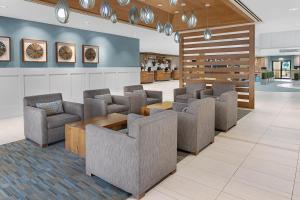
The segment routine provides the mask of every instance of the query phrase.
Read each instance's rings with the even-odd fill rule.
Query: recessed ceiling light
[[[164,4],[160,3],[156,5],[159,7],[162,7],[163,5]]]
[[[208,2],[207,4],[206,2],[205,7],[210,7],[211,6]]]
[[[180,12],[177,10],[173,13],[178,14]]]
[[[186,3],[181,3],[182,8],[183,7],[186,6]]]
[[[296,11],[300,9],[298,8],[290,8],[287,10],[292,11]]]
[[[8,7],[4,5],[0,5],[0,8],[6,8]]]

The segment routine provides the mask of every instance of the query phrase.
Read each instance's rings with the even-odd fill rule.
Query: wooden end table
[[[117,113],[113,113],[106,116],[97,117],[82,121],[71,123],[65,125],[65,149],[69,151],[82,157],[85,157],[86,146],[85,139],[85,127],[90,124],[95,126],[108,128],[114,130],[119,130],[127,127],[127,115]]]
[[[172,106],[173,102],[169,101],[163,101],[165,102],[153,104],[145,106],[144,105],[141,109],[141,115],[148,116],[150,115],[150,109],[155,109],[170,110],[172,109]]]

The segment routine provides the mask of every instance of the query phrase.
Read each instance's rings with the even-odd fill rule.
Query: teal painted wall
[[[139,40],[132,38],[103,33],[89,31],[59,26],[40,23],[21,20],[3,17],[0,17],[0,36],[6,36],[11,37],[12,45],[12,62],[0,62],[0,67],[4,68],[19,67],[33,67],[37,68],[42,67],[118,67],[139,67]],[[21,38],[43,40],[48,41],[48,63],[38,63],[22,62]],[[55,47],[56,42],[76,43],[76,64],[62,64],[56,62]],[[83,44],[99,46],[99,64],[82,64],[82,46]]]

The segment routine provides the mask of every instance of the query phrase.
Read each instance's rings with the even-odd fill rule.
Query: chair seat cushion
[[[129,111],[129,107],[125,105],[113,104],[109,105],[108,104],[107,109],[108,113],[121,113]]]
[[[80,121],[82,119],[78,116],[76,115],[66,114],[68,113],[65,113],[56,115],[50,116],[47,117],[48,126],[47,124],[48,129],[58,128],[59,127],[63,126],[67,123],[76,122],[76,121]]]
[[[156,103],[160,103],[160,100],[159,99],[151,98],[147,98],[146,101],[147,105],[155,104]]]

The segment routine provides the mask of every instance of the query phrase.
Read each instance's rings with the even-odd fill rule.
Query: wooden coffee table
[[[169,101],[163,101],[165,102],[153,104],[145,106],[141,108],[141,115],[147,116],[150,115],[150,109],[155,109],[170,110],[172,109],[172,106],[173,102]]]
[[[85,126],[91,124],[99,127],[103,127],[115,130],[119,130],[127,127],[127,115],[115,113],[105,116],[97,117],[90,119],[67,124],[65,126],[65,148],[69,151],[82,157],[85,157],[86,146],[85,141]]]

